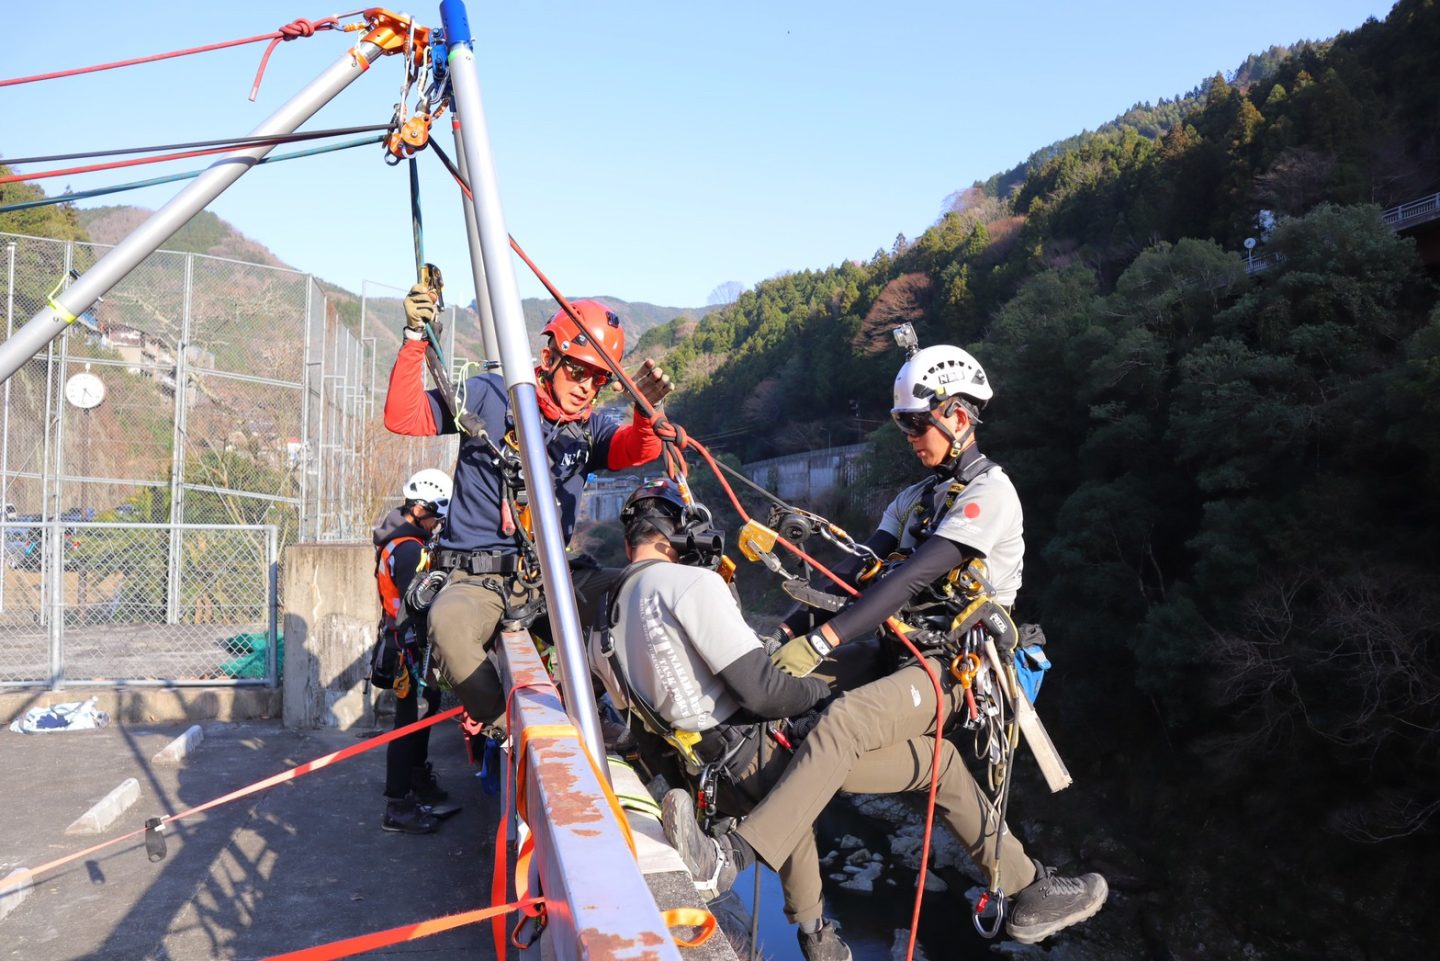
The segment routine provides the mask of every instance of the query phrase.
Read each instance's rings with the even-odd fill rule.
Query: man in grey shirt
[[[653,731],[691,749],[682,759],[690,778],[707,784],[706,768],[717,767],[711,789],[716,812],[735,818],[750,810],[778,778],[790,756],[762,722],[803,714],[830,693],[827,683],[817,677],[793,678],[774,667],[760,639],[745,621],[727,582],[709,566],[719,559],[719,535],[709,530],[708,513],[687,503],[673,480],[647,482],[632,495],[622,513],[629,566],[623,573],[609,603],[609,631],[591,639],[590,660],[618,708],[652,716],[669,731]],[[782,883],[787,917],[799,926],[797,934],[806,961],[849,961],[852,954],[823,914],[820,871],[813,830],[807,826],[786,858],[775,866]],[[689,792],[678,787],[662,799],[666,825],[686,825],[686,830],[666,833],[702,885],[723,893],[733,882],[738,866],[715,859],[710,839],[701,834]]]
[[[967,769],[954,745],[943,737],[945,723],[965,709],[964,687],[954,679],[936,650],[925,657],[941,681],[941,729],[937,730],[936,690],[922,662],[914,661],[889,675],[849,691],[832,703],[798,750],[785,775],[734,831],[714,840],[712,857],[745,865],[757,857],[773,867],[809,837],[813,821],[838,791],[877,793],[924,790],[930,786],[930,759],[940,750],[935,807],[977,863],[989,868],[991,890],[1015,893],[1005,930],[1015,940],[1032,944],[1097,913],[1109,893],[1105,879],[1096,873],[1067,879],[1031,860]],[[896,551],[907,552],[904,560],[882,577],[866,585],[857,600],[816,630],[795,636],[774,653],[777,667],[797,677],[807,677],[838,645],[866,637],[937,582],[983,558],[994,592],[993,603],[1008,609],[1020,585],[1023,560],[1023,513],[1013,484],[999,467],[980,454],[974,440],[979,411],[994,393],[982,369],[968,351],[940,344],[914,353],[896,375],[892,415],[920,462],[933,476],[901,492],[885,511],[877,531],[865,542],[879,558]],[[998,849],[992,864],[985,861],[986,848]]]

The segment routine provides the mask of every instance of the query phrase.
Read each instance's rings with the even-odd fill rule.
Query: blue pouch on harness
[[[1017,679],[1028,700],[1033,704],[1037,697],[1046,672],[1050,669],[1051,663],[1046,655],[1043,647],[1037,645],[1017,649],[1015,659]]]

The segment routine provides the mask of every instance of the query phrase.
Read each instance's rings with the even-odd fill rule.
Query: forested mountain
[[[1389,16],[1332,39],[1261,57],[1230,79],[1215,75],[1192,96],[1124,115],[1111,128],[1064,143],[967,192],[924,235],[857,262],[769,279],[701,322],[675,322],[648,335],[682,378],[671,414],[698,437],[721,436],[744,460],[818,446],[885,417],[900,356],[887,333],[898,321],[914,322],[923,344],[960,343],[982,360],[997,391],[980,430],[983,448],[1011,472],[1026,504],[1026,583],[1018,613],[1046,624],[1058,665],[1042,708],[1080,786],[1052,800],[1025,794],[1025,809],[1065,828],[1075,861],[1108,865],[1128,897],[1106,910],[1144,930],[1155,957],[1397,957],[1433,950],[1440,801],[1440,573],[1434,544],[1440,543],[1440,329],[1435,267],[1422,264],[1414,239],[1382,224],[1381,209],[1440,189],[1440,14],[1432,0],[1401,0]],[[891,489],[917,473],[892,428],[875,432],[872,480]],[[1283,260],[1249,277],[1239,250],[1248,236]],[[868,531],[875,519],[849,515],[845,525]],[[1260,210],[1279,221],[1267,236]]]
[[[152,211],[125,205],[78,209],[68,204],[59,204],[0,214],[0,231],[34,236],[88,241],[100,244],[116,244],[147,219]],[[166,250],[197,253],[273,267],[290,267],[259,242],[236,231],[233,226],[210,211],[201,211],[164,244]],[[620,298],[580,294],[602,300],[624,318],[632,345],[648,330],[676,319],[695,320],[712,311],[713,307],[688,308],[660,306],[642,302],[628,302]],[[456,333],[458,357],[477,359],[484,355],[472,300]],[[359,295],[322,280],[321,284],[344,323],[359,331]],[[538,345],[538,333],[559,307],[552,298],[525,298],[522,302],[526,325]],[[45,198],[42,188],[26,183],[0,185],[0,205]],[[398,330],[381,329],[379,336],[398,345]],[[9,168],[0,163],[0,173],[10,173]],[[398,311],[398,293],[392,306]],[[458,261],[453,269],[466,269]],[[398,285],[404,278],[392,279]]]

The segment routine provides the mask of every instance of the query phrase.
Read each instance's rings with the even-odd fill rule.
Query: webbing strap
[[[331,961],[426,937],[491,918],[502,916],[516,909],[529,910],[535,905],[543,902],[543,898],[524,898],[511,903],[493,905],[488,907],[405,925],[266,958],[261,961]]]
[[[563,723],[525,725],[515,746],[513,761],[508,767],[500,821],[497,830],[491,898],[494,903],[506,897],[504,861],[508,837],[508,798],[515,798],[514,811],[524,820],[526,780],[519,773],[524,767],[531,742],[535,739],[573,740],[585,756],[623,833],[633,858],[638,856],[633,832],[619,800],[574,725]],[[679,947],[692,947],[702,944],[713,934],[718,924],[712,913],[705,909],[685,908],[662,912],[662,919],[669,929],[679,926],[697,927],[698,931],[688,939],[672,934],[672,938]],[[543,898],[528,898],[530,866],[533,857],[534,837],[533,832],[522,845],[517,857],[514,878],[517,902],[527,902],[522,909],[527,917],[544,917]],[[504,961],[507,956],[507,942],[503,914],[490,915],[497,960]],[[516,685],[507,698],[507,730],[514,730],[511,718],[515,694],[526,687],[540,689],[532,685]]]

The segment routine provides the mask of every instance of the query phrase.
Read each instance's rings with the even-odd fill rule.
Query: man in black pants
[[[448,513],[452,487],[450,476],[433,467],[416,473],[405,484],[403,505],[391,511],[372,532],[377,552],[376,578],[383,609],[383,621],[380,660],[389,660],[381,672],[391,677],[396,696],[395,729],[417,722],[421,692],[427,704],[426,718],[434,715],[440,707],[440,691],[433,679],[420,673],[417,625],[402,618],[402,598],[420,567],[425,546]],[[449,794],[440,788],[428,760],[429,727],[388,743],[385,794],[388,801],[382,825],[384,831],[417,834],[433,833],[438,823],[426,806],[445,800]]]

